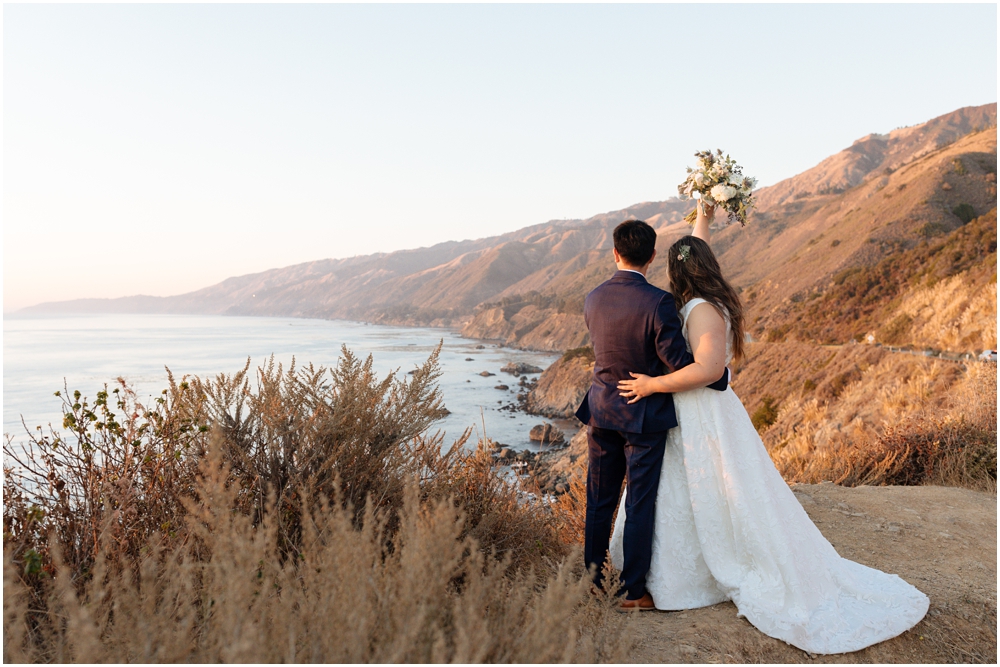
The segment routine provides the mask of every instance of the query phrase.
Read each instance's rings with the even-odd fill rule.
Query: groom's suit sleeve
[[[693,356],[687,349],[686,342],[681,332],[681,323],[672,294],[665,293],[657,306],[654,324],[656,328],[656,347],[658,356],[665,364],[669,372],[673,372],[694,362]],[[707,386],[718,391],[725,391],[728,386],[728,368],[720,379]]]

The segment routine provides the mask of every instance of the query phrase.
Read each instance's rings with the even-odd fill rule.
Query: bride
[[[840,557],[806,514],[774,466],[740,400],[730,388],[725,393],[697,387],[705,384],[743,351],[744,317],[738,295],[723,277],[708,241],[712,210],[706,212],[699,201],[694,235],[681,238],[668,250],[668,275],[683,323],[683,333],[696,363],[671,374],[655,377],[631,373],[632,379],[619,382],[620,393],[632,403],[655,392],[679,392],[673,396],[679,427],[669,431],[656,502],[652,560],[646,583],[657,609],[676,610],[707,606],[730,600],[758,630],[808,652],[828,654],[855,651],[900,634],[917,624],[929,609],[928,597],[893,573],[887,574]],[[613,564],[621,570],[625,498],[623,494],[610,546]]]

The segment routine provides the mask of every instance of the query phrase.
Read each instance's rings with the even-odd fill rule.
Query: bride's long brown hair
[[[724,317],[728,316],[732,334],[732,348],[734,359],[740,359],[744,356],[745,324],[745,316],[743,306],[737,292],[723,277],[720,266],[709,244],[699,238],[689,235],[681,238],[672,245],[668,252],[668,274],[672,292],[679,307],[696,298],[703,298],[722,312]]]

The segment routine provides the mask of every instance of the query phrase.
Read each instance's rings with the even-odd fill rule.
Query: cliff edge
[[[948,487],[844,487],[826,483],[815,485],[791,485],[793,491],[809,515],[842,557],[900,576],[931,597],[930,611],[917,626],[895,638],[851,654],[813,656],[757,631],[744,618],[738,618],[735,606],[729,602],[685,612],[659,612],[637,615],[632,624],[641,640],[633,655],[633,662],[699,663],[731,662],[802,663],[997,663],[997,519],[995,494]]]

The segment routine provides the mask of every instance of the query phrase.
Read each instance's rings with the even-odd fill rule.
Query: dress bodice
[[[682,329],[682,333],[685,339],[688,351],[691,351],[690,339],[688,329],[688,317],[691,311],[698,305],[704,303],[708,303],[708,301],[700,297],[696,297],[687,302],[678,312],[683,322]],[[732,333],[729,316],[728,312],[723,308],[723,313],[726,326],[726,365],[731,364],[733,353],[733,348]]]

